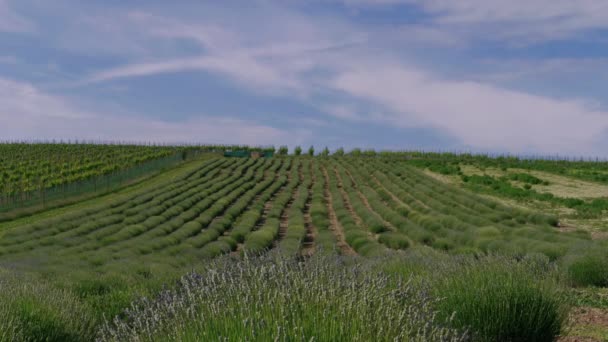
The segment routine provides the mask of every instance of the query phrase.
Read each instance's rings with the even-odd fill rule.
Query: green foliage
[[[461,265],[450,274],[442,274],[433,286],[433,292],[445,299],[438,302],[440,316],[446,320],[452,319],[453,327],[471,330],[476,341],[553,341],[564,326],[568,307],[566,298],[544,270],[551,266],[545,262],[534,260],[515,261],[507,259],[490,259],[479,263]]]
[[[79,302],[77,298],[67,291],[57,289],[39,281],[25,282],[21,279],[4,277],[0,281],[0,303],[0,341],[82,341],[93,340],[95,321],[86,307]]]
[[[312,157],[313,156],[314,156],[315,151],[314,146],[310,146],[308,150],[308,155]]]
[[[362,152],[363,157],[364,156],[371,157],[375,157],[377,155],[376,151],[372,149],[369,149]]]
[[[518,181],[523,182],[529,184],[536,185],[540,184],[545,185],[549,185],[549,183],[539,178],[527,173],[510,173],[506,178],[510,180]]]
[[[330,152],[328,148],[329,147],[326,147],[322,150],[321,155],[321,156],[325,157],[329,156]]]
[[[278,150],[278,155],[280,155],[284,156],[288,155],[288,147],[286,146],[280,146]]]
[[[407,249],[411,244],[410,239],[405,235],[393,232],[387,232],[380,234],[378,241],[383,244],[392,249]]]
[[[360,148],[354,148],[350,153],[351,156],[356,157],[360,157],[362,154],[362,152]]]
[[[565,261],[565,269],[567,278],[570,283],[575,286],[591,286],[604,287],[608,286],[608,251],[597,249],[590,249],[592,250],[581,251],[577,254],[569,256]]]
[[[446,175],[457,175],[461,174],[461,170],[458,161],[449,161],[426,159],[412,159],[408,160],[408,164],[418,167],[423,168],[427,168],[431,171]]]
[[[344,156],[345,153],[343,148],[342,147],[338,148],[334,153],[334,156],[338,156],[339,157]]]
[[[296,156],[300,156],[302,153],[302,148],[300,146],[296,146],[294,150],[295,157]]]

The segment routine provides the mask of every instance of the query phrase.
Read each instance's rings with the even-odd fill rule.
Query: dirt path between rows
[[[329,214],[330,222],[330,229],[336,237],[337,241],[337,246],[341,254],[346,255],[355,255],[357,254],[351,246],[346,243],[345,238],[343,227],[341,225],[338,220],[333,207],[333,200],[332,195],[330,191],[329,184],[329,176],[325,167],[321,166],[323,174],[325,179],[324,190],[325,194],[324,195],[328,210]]]
[[[298,178],[297,183],[293,189],[291,195],[290,199],[282,211],[280,218],[279,234],[277,239],[273,243],[274,247],[277,247],[280,241],[286,236],[289,225],[289,213],[292,207],[295,200],[299,195],[302,179],[302,163],[298,163]],[[287,184],[291,183],[293,179],[292,172],[290,172],[288,176],[288,180]]]
[[[344,183],[338,171],[334,166],[333,170],[337,180],[337,186],[341,194],[346,208],[354,219],[356,224],[361,227],[365,227],[363,221],[360,217],[354,210],[350,201],[350,199],[344,187]]]
[[[312,161],[309,165],[309,171],[311,175],[311,183],[307,189],[308,195],[305,206],[304,215],[304,219],[306,231],[306,235],[302,243],[301,254],[303,256],[312,256],[315,252],[315,242],[317,234],[316,228],[312,222],[311,212],[312,190],[315,184],[316,180],[313,173],[312,168]]]

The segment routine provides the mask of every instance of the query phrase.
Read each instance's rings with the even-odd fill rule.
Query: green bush
[[[85,341],[94,339],[94,326],[95,322],[90,313],[72,294],[66,291],[53,288],[36,280],[9,279],[3,278],[0,282],[0,319],[0,341]]]
[[[608,286],[608,253],[594,250],[589,252],[583,253],[579,255],[575,255],[566,257],[565,268],[569,282],[574,286],[593,286],[604,287]]]
[[[383,244],[392,249],[407,249],[411,244],[410,239],[403,234],[392,232],[381,233],[378,239],[379,242]]]
[[[565,321],[568,308],[566,299],[545,270],[550,268],[548,261],[525,260],[521,261],[491,258],[477,263],[465,263],[447,274],[440,273],[434,286],[435,295],[445,299],[437,303],[441,317],[446,321],[450,319],[455,328],[470,330],[476,341],[552,341],[558,336]]]

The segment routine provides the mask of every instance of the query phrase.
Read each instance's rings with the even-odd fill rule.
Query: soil
[[[581,328],[590,327],[596,327],[602,330],[608,331],[608,310],[589,307],[581,307],[574,309],[569,318],[569,322],[574,331],[573,336],[566,336],[558,338],[558,342],[590,342],[603,341],[603,339],[599,339],[591,336],[577,336],[577,330],[580,332]]]
[[[312,222],[311,214],[310,214],[312,195],[312,189],[316,181],[314,177],[314,173],[312,171],[312,163],[311,168],[309,171],[312,176],[312,181],[310,185],[307,190],[308,191],[308,195],[305,206],[304,215],[304,219],[306,231],[306,235],[302,243],[301,256],[312,256],[315,252],[315,242],[317,231]]]
[[[341,254],[346,255],[356,255],[357,253],[346,243],[343,228],[340,224],[335,213],[333,206],[333,201],[331,193],[329,189],[329,177],[326,169],[324,167],[322,168],[325,180],[325,198],[327,205],[329,214],[330,222],[330,230],[332,230],[337,240],[337,246],[339,249]]]

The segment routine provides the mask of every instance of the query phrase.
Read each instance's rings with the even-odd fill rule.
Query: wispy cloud
[[[589,30],[608,29],[608,3],[603,0],[523,0],[501,1],[473,0],[334,0],[355,7],[383,7],[399,5],[413,6],[422,10],[430,16],[418,25],[433,32],[435,36],[456,35],[487,39],[508,41],[512,44],[526,44],[566,38],[583,34]],[[437,35],[439,31],[445,34]]]
[[[212,116],[201,114],[197,118],[180,121],[163,121],[129,113],[121,115],[90,112],[79,107],[66,98],[46,93],[29,84],[0,78],[0,121],[7,124],[0,125],[0,137],[5,140],[36,139],[51,139],[110,140],[177,143],[252,144],[250,145],[283,143],[293,145],[309,139],[308,132],[301,130],[286,132],[280,129],[263,124],[234,118]]]
[[[0,0],[0,32],[30,32],[34,30],[35,26],[31,21],[27,19],[23,16],[16,12],[12,7],[9,0]]]
[[[305,34],[292,36],[288,39],[273,37],[259,41],[250,37],[251,33],[242,27],[237,31],[215,25],[199,25],[161,17],[145,13],[137,12],[128,15],[132,25],[138,26],[140,30],[157,38],[170,40],[189,39],[199,44],[205,54],[183,58],[172,58],[150,62],[137,62],[96,72],[83,81],[83,84],[103,82],[119,79],[167,73],[198,70],[222,74],[253,91],[265,93],[288,92],[293,95],[302,95],[311,89],[301,79],[320,65],[316,61],[317,55],[342,49],[361,43],[365,39],[355,32],[349,36],[338,39],[329,39],[337,32],[313,33],[304,28]],[[310,22],[306,24],[311,28],[315,25]]]
[[[608,29],[608,11],[603,0],[519,0],[507,2],[476,0],[318,0],[305,3],[273,0],[250,2],[245,12],[210,3],[167,5],[104,5],[87,3],[77,7],[65,3],[47,19],[54,24],[53,32],[38,31],[41,44],[47,44],[59,71],[41,79],[39,72],[48,66],[48,60],[27,74],[31,79],[11,83],[6,75],[21,75],[5,67],[0,105],[8,128],[0,134],[41,135],[96,135],[119,138],[150,135],[152,139],[198,139],[202,136],[253,143],[279,142],[315,136],[309,131],[297,129],[297,125],[338,132],[332,139],[346,145],[340,122],[364,133],[368,124],[389,129],[426,129],[458,139],[463,146],[498,150],[579,153],[598,150],[598,142],[608,129],[608,111],[590,96],[582,97],[574,82],[554,82],[567,73],[583,83],[594,70],[604,68],[605,61],[593,56],[553,56],[551,50],[541,50],[544,43],[557,39],[575,43],[595,38],[593,30]],[[169,114],[147,113],[164,119],[147,119],[143,112],[162,100],[172,104],[186,104],[189,119],[177,120]],[[67,99],[79,97],[104,109],[108,104],[142,107],[143,111],[125,109],[124,115],[100,115],[101,110],[81,110]],[[193,83],[207,88],[220,83],[214,99],[188,97]],[[18,12],[4,0],[0,0],[0,17],[25,19],[22,5]],[[44,113],[46,108],[64,125],[53,125],[51,116],[41,116],[39,126],[20,119]],[[11,50],[23,73],[31,59]],[[530,87],[529,79],[547,79],[541,90]],[[533,55],[520,47],[533,43],[538,55]],[[210,111],[202,110],[198,121],[198,108],[209,104]],[[126,90],[120,93],[107,91],[114,86]],[[149,82],[136,82],[138,78],[154,76]],[[604,83],[597,71],[592,82]],[[329,2],[339,2],[347,6],[323,6]],[[82,115],[89,117],[93,125],[86,125]],[[376,139],[383,147],[389,144],[385,139]],[[0,60],[6,67],[13,59]],[[219,120],[226,115],[236,121]],[[501,51],[513,52],[507,59]],[[33,48],[29,57],[40,54]]]

